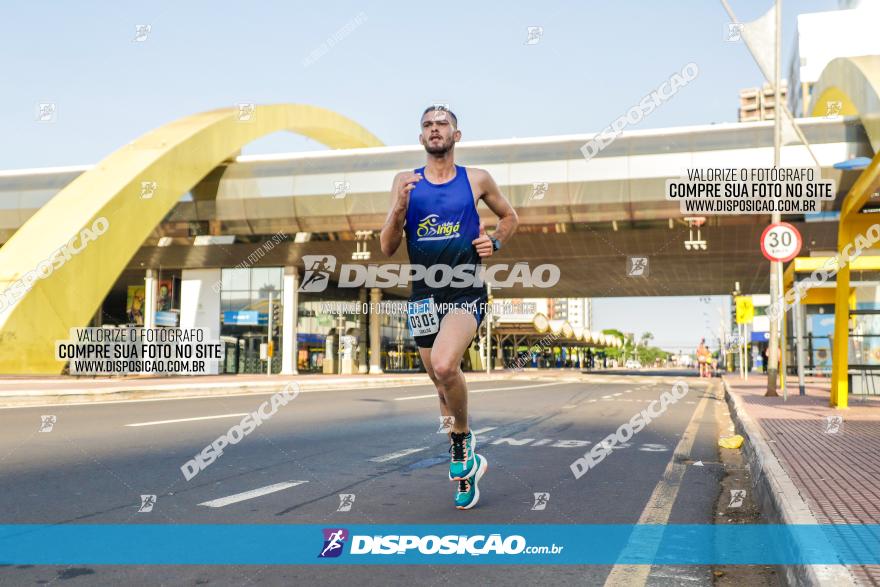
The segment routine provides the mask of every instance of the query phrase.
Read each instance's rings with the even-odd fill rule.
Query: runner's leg
[[[446,400],[445,388],[443,387],[435,374],[431,361],[431,356],[432,348],[427,348],[419,347],[419,351],[422,362],[430,378],[434,384],[438,394],[440,412],[442,416],[447,416],[452,415],[448,407]]]
[[[439,330],[433,346],[430,350],[430,361],[438,390],[445,399],[445,403],[441,398],[441,414],[445,405],[447,411],[446,415],[451,415],[455,418],[452,427],[453,432],[462,433],[468,431],[467,392],[466,382],[461,369],[461,361],[465,351],[473,339],[477,326],[475,316],[466,310],[457,310],[447,313],[441,321]]]

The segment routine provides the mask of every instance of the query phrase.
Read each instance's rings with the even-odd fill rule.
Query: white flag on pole
[[[744,41],[765,78],[772,87],[775,70],[775,32],[776,8],[774,4],[764,15],[753,21],[743,24],[741,34]],[[776,113],[782,113],[781,123],[782,144],[788,144],[801,142],[788,109],[783,103],[774,106]]]

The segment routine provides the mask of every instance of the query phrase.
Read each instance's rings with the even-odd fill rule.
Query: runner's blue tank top
[[[425,174],[425,167],[413,170],[422,176],[411,192],[406,217],[405,232],[410,263],[428,268],[434,265],[446,265],[453,267],[464,264],[477,266],[482,262],[472,242],[479,234],[479,218],[465,167],[456,165],[456,176],[444,184],[431,184]],[[413,284],[413,297],[428,293],[437,293],[435,288],[431,288],[422,280],[415,280]],[[478,293],[484,291],[483,287],[444,288],[445,293]],[[441,274],[438,270],[435,278]]]

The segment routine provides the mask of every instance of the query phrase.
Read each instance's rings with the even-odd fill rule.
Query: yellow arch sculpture
[[[87,325],[124,268],[146,238],[172,207],[216,166],[259,137],[281,130],[293,131],[333,148],[381,147],[384,143],[360,125],[332,111],[307,105],[285,104],[257,106],[249,113],[230,107],[189,116],[155,129],[118,150],[70,183],[26,222],[0,250],[0,374],[59,374],[64,364],[55,359],[55,340],[67,340],[70,328]]]
[[[834,59],[825,68],[813,91],[814,96],[810,110],[812,116],[826,116],[828,111],[827,102],[839,102],[842,107],[841,115],[859,115],[875,154],[869,166],[861,174],[842,202],[838,232],[838,252],[873,223],[873,218],[860,216],[859,212],[871,196],[880,186],[880,55]],[[844,264],[836,275],[834,336],[832,350],[832,371],[830,405],[842,408],[848,407],[848,389],[849,311],[853,301],[850,289],[850,264]]]
[[[823,71],[819,79],[814,86],[810,110],[812,116],[826,116],[828,112],[827,104],[831,102],[839,102],[842,107],[841,115],[859,115],[874,152],[880,152],[880,56],[862,56],[860,57],[838,58],[831,61]]]

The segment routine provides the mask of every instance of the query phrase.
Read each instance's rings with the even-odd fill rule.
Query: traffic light
[[[273,336],[280,331],[281,326],[282,322],[282,317],[283,313],[281,304],[277,302],[273,302],[272,307],[272,317],[273,333],[271,333]]]

